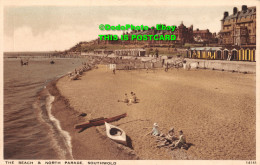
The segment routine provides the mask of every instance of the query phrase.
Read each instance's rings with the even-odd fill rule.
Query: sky
[[[102,24],[119,25],[132,24],[136,26],[141,25],[154,26],[159,23],[162,23],[168,25],[178,25],[183,21],[184,25],[188,27],[193,25],[193,29],[208,29],[212,32],[220,32],[221,24],[220,20],[223,18],[224,11],[228,11],[231,15],[234,6],[241,10],[241,5],[213,6],[162,6],[158,5],[148,6],[123,6],[118,5],[112,6],[48,6],[44,5],[42,6],[4,6],[4,51],[62,51],[70,48],[79,42],[84,41],[89,41],[98,38],[98,34],[122,34],[123,31],[103,31],[99,30],[99,25]]]

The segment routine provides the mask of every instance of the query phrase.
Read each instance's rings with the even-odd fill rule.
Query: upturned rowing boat
[[[107,123],[108,122],[105,122],[106,132],[107,136],[111,139],[117,142],[122,144],[127,145],[126,134],[123,130],[118,127],[115,126]]]
[[[109,118],[105,118],[103,117],[95,119],[89,120],[89,122],[85,122],[80,124],[75,125],[74,128],[77,129],[83,129],[88,128],[93,126],[97,126],[105,124],[105,122],[109,123],[110,122],[116,121],[127,116],[127,114],[126,113],[113,117]]]

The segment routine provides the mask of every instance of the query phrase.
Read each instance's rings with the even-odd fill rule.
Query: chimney
[[[224,20],[228,15],[229,17],[229,13],[228,12],[224,12]]]
[[[242,11],[245,12],[247,11],[247,5],[242,5]]]
[[[237,7],[234,7],[233,10],[233,15],[237,14]]]

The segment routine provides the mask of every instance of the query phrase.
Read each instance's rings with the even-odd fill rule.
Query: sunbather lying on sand
[[[174,142],[175,140],[179,140],[178,139],[174,134],[174,128],[171,128],[168,133],[168,135],[165,135],[167,136],[160,139],[158,139],[158,141],[162,141],[163,142],[158,145],[156,146],[160,148],[160,147],[169,146],[175,145]]]
[[[69,78],[72,80],[78,80],[80,76],[79,74],[76,74],[71,77]]]
[[[129,100],[127,94],[125,92],[125,99],[123,100],[118,100],[118,102],[130,103],[129,102]]]
[[[134,92],[131,92],[131,96],[129,99],[126,93],[125,94],[125,99],[123,100],[118,100],[118,102],[123,102],[128,104],[126,105],[131,105],[133,103],[137,103],[137,98]]]

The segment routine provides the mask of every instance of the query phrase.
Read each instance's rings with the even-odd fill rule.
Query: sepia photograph
[[[97,165],[144,164],[189,164],[193,163],[220,164],[259,164],[257,155],[259,147],[257,126],[259,122],[258,86],[259,58],[257,16],[259,1],[255,0],[244,1],[222,0],[217,2],[204,0],[184,1],[171,0],[161,1],[157,0],[127,1],[118,0],[82,1],[45,1],[41,0],[31,1],[3,0],[1,4],[1,68],[1,122],[2,133],[1,144],[1,164],[18,164],[22,165],[33,164],[74,164]]]

